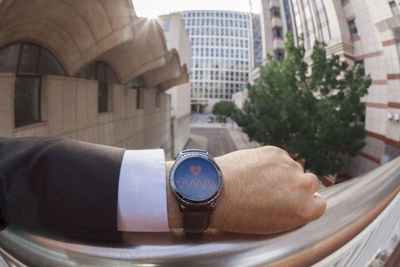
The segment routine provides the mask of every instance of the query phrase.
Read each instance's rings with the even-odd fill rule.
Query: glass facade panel
[[[40,99],[41,75],[65,75],[64,71],[57,59],[48,51],[44,48],[33,44],[21,43],[8,46],[0,50],[0,72],[12,72],[16,74],[15,80],[14,103],[14,119],[15,127],[19,127],[41,121],[40,110]]]
[[[20,44],[14,44],[16,45],[11,45],[4,48],[0,50],[0,72],[10,72],[15,73],[17,69],[18,60],[21,46]]]
[[[65,76],[65,73],[63,69],[55,57],[46,50],[45,49],[41,49],[40,55],[39,68],[39,74],[44,75],[54,75]]]
[[[33,45],[27,44],[23,44],[22,48],[21,55],[18,72],[22,74],[37,74],[38,72],[38,65],[39,61],[40,47]]]

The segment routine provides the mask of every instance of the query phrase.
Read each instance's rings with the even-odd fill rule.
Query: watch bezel
[[[197,152],[193,152],[186,154],[180,154],[176,160],[170,172],[169,179],[170,188],[178,201],[185,206],[197,206],[201,207],[202,206],[206,207],[214,205],[216,200],[220,194],[222,190],[223,182],[222,173],[219,167],[216,163],[211,156],[205,153]],[[200,158],[207,161],[209,163],[214,167],[218,175],[218,181],[217,188],[214,194],[213,194],[208,198],[204,200],[195,201],[185,197],[179,191],[175,183],[175,174],[177,169],[183,161],[190,159],[191,158]]]

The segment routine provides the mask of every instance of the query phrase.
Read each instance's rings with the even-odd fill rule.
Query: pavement
[[[191,134],[189,140],[186,145],[185,148],[186,149],[196,149],[207,150],[208,148],[208,140],[206,137],[199,135]]]
[[[208,140],[208,144],[207,151],[214,157],[220,156],[237,150],[236,146],[229,134],[228,130],[223,128],[197,128],[193,127],[195,128],[191,128],[191,133],[200,136],[204,137]]]

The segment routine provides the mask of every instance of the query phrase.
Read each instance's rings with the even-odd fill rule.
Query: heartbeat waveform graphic
[[[208,179],[207,178],[203,180],[201,179],[193,180],[189,182],[185,181],[179,182],[181,181],[176,181],[176,182],[181,190],[186,186],[186,187],[190,188],[193,186],[194,188],[198,188],[205,189],[208,187],[211,188],[215,188],[216,186],[216,184],[213,180],[212,182]]]

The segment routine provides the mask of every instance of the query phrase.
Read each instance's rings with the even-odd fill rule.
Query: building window
[[[41,80],[40,76],[17,75],[15,82],[14,110],[15,122],[15,127],[19,127],[41,121],[40,110],[40,94]]]
[[[358,32],[357,27],[355,21],[355,19],[353,19],[348,22],[348,23],[351,36],[352,39],[356,38],[357,36],[358,38]]]
[[[292,21],[290,13],[289,5],[288,0],[283,0],[284,7],[284,11],[287,25],[287,30],[290,31],[292,30]]]
[[[107,112],[109,111],[108,106],[108,84],[103,82],[99,82],[98,93],[99,94],[98,99],[98,112],[101,113]]]
[[[276,27],[274,28],[273,29],[273,36],[277,38],[282,38],[283,36],[282,32],[282,28]]]
[[[156,90],[155,96],[155,100],[156,108],[160,108],[161,104],[161,93],[157,91]]]
[[[83,71],[78,75],[78,77],[91,80],[98,80],[98,113],[109,112],[112,110],[112,95],[111,88],[109,85],[114,83],[118,83],[118,79],[114,72],[106,63],[97,61],[91,64]]]
[[[136,90],[136,109],[143,109],[143,102],[144,98],[143,93],[144,93],[142,89],[138,88]]]
[[[397,40],[396,43],[397,48],[398,56],[400,56],[400,40]]]
[[[284,57],[284,51],[282,50],[275,50],[274,53],[274,59],[279,61],[283,59]]]
[[[279,7],[272,7],[271,10],[271,16],[274,17],[280,17],[280,11]]]
[[[399,15],[400,13],[398,6],[394,1],[393,1],[389,3],[393,14],[395,16]]]
[[[358,60],[360,61],[355,61],[355,65],[358,65],[359,67],[359,71],[360,75],[365,76],[365,65],[363,60]]]
[[[40,106],[41,90],[41,75],[56,75],[65,76],[65,73],[58,61],[51,53],[44,48],[33,44],[23,43],[19,43],[8,46],[0,50],[0,72],[12,72],[16,74],[15,81],[14,104],[14,121],[15,127],[19,127],[34,123],[41,121],[41,110]]]

